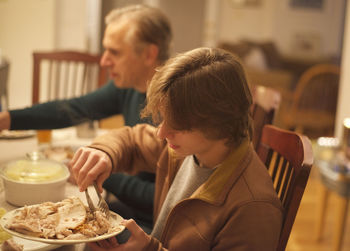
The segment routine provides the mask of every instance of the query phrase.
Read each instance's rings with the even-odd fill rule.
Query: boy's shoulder
[[[275,204],[275,203],[279,204],[279,199],[274,189],[271,176],[270,176],[266,167],[261,161],[255,151],[251,148],[246,156],[245,155],[246,160],[241,162],[244,166],[241,174],[233,186],[229,196],[233,196],[236,205],[251,202],[255,202],[264,201]]]

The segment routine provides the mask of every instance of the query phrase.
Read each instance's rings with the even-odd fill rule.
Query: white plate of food
[[[32,137],[36,135],[36,132],[33,130],[4,130],[0,131],[0,139],[20,139]]]
[[[121,233],[126,227],[121,225],[122,217],[111,211],[110,219],[106,220],[102,214],[98,213],[92,218],[88,211],[87,207],[83,205],[79,198],[72,197],[56,203],[48,202],[19,208],[8,212],[0,220],[0,224],[3,229],[10,234],[28,240],[57,245],[64,245],[90,242],[94,242],[113,237]]]

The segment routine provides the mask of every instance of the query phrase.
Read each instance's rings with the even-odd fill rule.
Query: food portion
[[[72,197],[56,203],[48,202],[24,207],[16,210],[14,216],[6,223],[6,228],[26,235],[48,239],[71,240],[82,240],[99,236],[115,232],[120,232],[121,226],[115,226],[109,221],[104,213],[98,210],[92,215],[79,198],[75,197]]]
[[[74,151],[72,147],[70,146],[50,146],[48,147],[43,148],[40,150],[40,154],[41,152],[45,158],[56,161],[66,164],[72,159],[74,155]],[[76,184],[76,182],[73,176],[74,175],[70,175],[68,181],[73,184]],[[69,167],[68,164],[67,167]]]
[[[44,148],[41,151],[44,155],[47,158],[53,160],[62,162],[72,159],[72,158],[74,155],[74,150],[69,146],[52,146]]]
[[[13,239],[9,239],[5,241],[1,246],[1,251],[22,251],[23,249],[23,245],[16,243]]]

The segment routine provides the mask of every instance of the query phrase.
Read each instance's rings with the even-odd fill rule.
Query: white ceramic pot
[[[6,201],[15,206],[22,206],[42,203],[48,201],[56,202],[64,199],[65,195],[65,186],[69,175],[69,171],[67,167],[59,162],[43,159],[36,160],[24,159],[16,160],[8,163],[2,168],[0,173],[3,179]]]

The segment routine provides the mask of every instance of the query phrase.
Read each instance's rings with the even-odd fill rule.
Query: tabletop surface
[[[36,137],[32,137],[19,139],[0,139],[0,164],[1,166],[11,160],[20,158],[25,157],[26,153],[34,151],[38,149],[38,145]],[[78,138],[76,135],[76,131],[74,127],[72,127],[63,129],[53,130],[52,141],[52,145],[71,146],[75,148],[82,146],[88,145],[94,139],[90,138]],[[65,189],[65,197],[76,196],[80,198],[85,204],[86,202],[85,194],[80,192],[77,186],[67,182]],[[5,200],[4,187],[1,179],[0,186],[0,206],[8,211],[18,208],[10,204]],[[78,251],[88,250],[88,247],[84,244],[78,244],[74,245],[69,245],[63,246],[53,250]],[[97,204],[98,198],[96,193],[93,187],[89,187],[89,193],[94,203]],[[98,130],[97,136],[106,132],[106,130]]]

